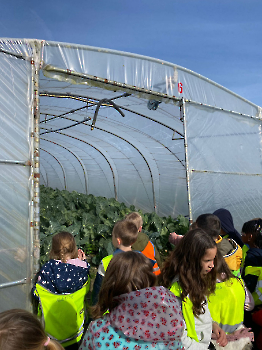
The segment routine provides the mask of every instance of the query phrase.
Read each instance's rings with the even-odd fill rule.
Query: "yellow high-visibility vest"
[[[185,320],[187,331],[187,336],[191,338],[198,342],[199,342],[195,328],[195,323],[193,311],[193,305],[189,297],[186,297],[182,302],[182,310],[183,316]],[[173,293],[178,297],[181,298],[182,289],[181,288],[178,282],[174,282],[169,290]]]
[[[232,278],[224,282],[220,282],[216,284],[216,288],[215,293],[210,295],[208,299],[208,305],[213,321],[217,322],[222,329],[227,333],[232,333],[243,323],[244,315],[245,292],[243,282],[237,278]]]
[[[80,341],[84,331],[85,313],[85,303],[84,299],[90,288],[90,277],[81,289],[71,294],[56,294],[51,292],[38,283],[36,285],[36,294],[39,298],[40,305],[39,305],[41,313],[38,312],[38,316],[41,314],[41,319],[44,324],[45,332],[51,339],[55,339],[65,347]]]
[[[258,276],[258,278],[255,290],[252,294],[256,306],[262,304],[262,267],[248,266],[245,269],[245,276],[248,275],[253,275]]]

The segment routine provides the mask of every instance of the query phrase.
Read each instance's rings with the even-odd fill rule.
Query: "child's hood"
[[[165,288],[161,286],[159,287],[152,287],[124,294],[115,298],[121,302],[117,307],[112,310],[109,315],[111,325],[122,331],[126,336],[134,339],[148,341],[173,341],[181,339],[184,329],[184,323],[181,311],[181,306],[175,295]]]
[[[60,294],[65,293],[72,293],[80,289],[87,280],[89,273],[89,265],[85,268],[71,264],[67,263],[63,263],[57,260],[51,260],[45,264],[41,270],[39,275],[38,280],[41,284],[52,292]]]

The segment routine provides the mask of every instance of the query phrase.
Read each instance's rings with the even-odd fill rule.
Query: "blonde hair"
[[[39,320],[32,314],[24,310],[18,309],[13,309],[0,313],[0,350],[12,350],[16,349],[23,350],[64,350],[64,348],[57,342],[53,340],[49,340],[46,335],[44,330]],[[47,341],[48,343],[46,346],[44,345]]]
[[[77,258],[78,256],[78,252],[74,237],[71,233],[62,231],[54,235],[52,239],[52,245],[50,253],[50,259],[62,260],[60,261],[65,262],[69,259]]]
[[[138,213],[140,212],[133,212],[131,213],[127,215],[126,214],[125,220],[131,221],[132,222],[136,225],[138,230],[139,230],[139,228],[143,226],[143,220],[140,214]]]

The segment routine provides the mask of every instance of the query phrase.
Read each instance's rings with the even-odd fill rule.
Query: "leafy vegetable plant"
[[[166,255],[167,251],[171,250],[172,248],[168,240],[170,232],[175,232],[179,234],[184,234],[188,231],[189,223],[185,217],[181,216],[175,219],[168,217],[160,217],[154,213],[147,213],[143,214],[141,210],[137,209],[133,206],[128,207],[112,198],[108,199],[104,197],[96,197],[92,195],[87,195],[76,192],[61,191],[57,189],[41,186],[40,191],[40,241],[41,239],[40,261],[41,265],[50,259],[48,257],[51,246],[51,240],[53,235],[61,231],[67,231],[73,234],[76,240],[77,246],[82,248],[86,254],[93,256],[92,260],[93,264],[98,265],[101,259],[107,255],[112,254],[113,248],[111,241],[111,234],[115,223],[123,218],[130,212],[137,211],[141,214],[143,221],[143,228],[162,255]]]

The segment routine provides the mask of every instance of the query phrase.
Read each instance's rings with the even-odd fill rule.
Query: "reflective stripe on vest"
[[[153,271],[155,275],[159,275],[161,272],[159,267],[155,259],[155,248],[152,242],[150,241],[149,240],[145,248],[141,253],[151,260],[155,261],[155,264],[153,266]]]
[[[85,304],[84,299],[90,288],[90,277],[82,288],[75,292],[70,294],[56,294],[51,292],[38,283],[36,285],[36,293],[39,297],[40,305],[42,312],[42,321],[44,321],[44,325],[45,331],[51,338],[56,340],[65,347],[80,341],[84,330],[85,312]]]
[[[187,296],[182,302],[182,310],[183,316],[185,320],[187,331],[188,338],[189,337],[193,339],[197,342],[199,342],[195,328],[195,323],[193,311],[193,305],[191,301]],[[174,282],[176,283],[173,283],[170,289],[170,291],[176,295],[177,297],[181,298],[182,289],[181,288],[178,282]]]
[[[217,322],[222,329],[227,333],[232,333],[243,323],[244,315],[245,292],[244,287],[240,279],[232,278],[224,282],[217,283],[215,292],[209,296],[208,301],[208,305],[213,321]]]
[[[113,257],[113,255],[111,255],[104,257],[102,260],[102,261],[104,268],[105,272],[107,269],[109,264]]]
[[[253,275],[258,276],[258,278],[255,290],[252,294],[256,306],[262,304],[262,267],[248,266],[245,269],[245,276],[248,275]]]

